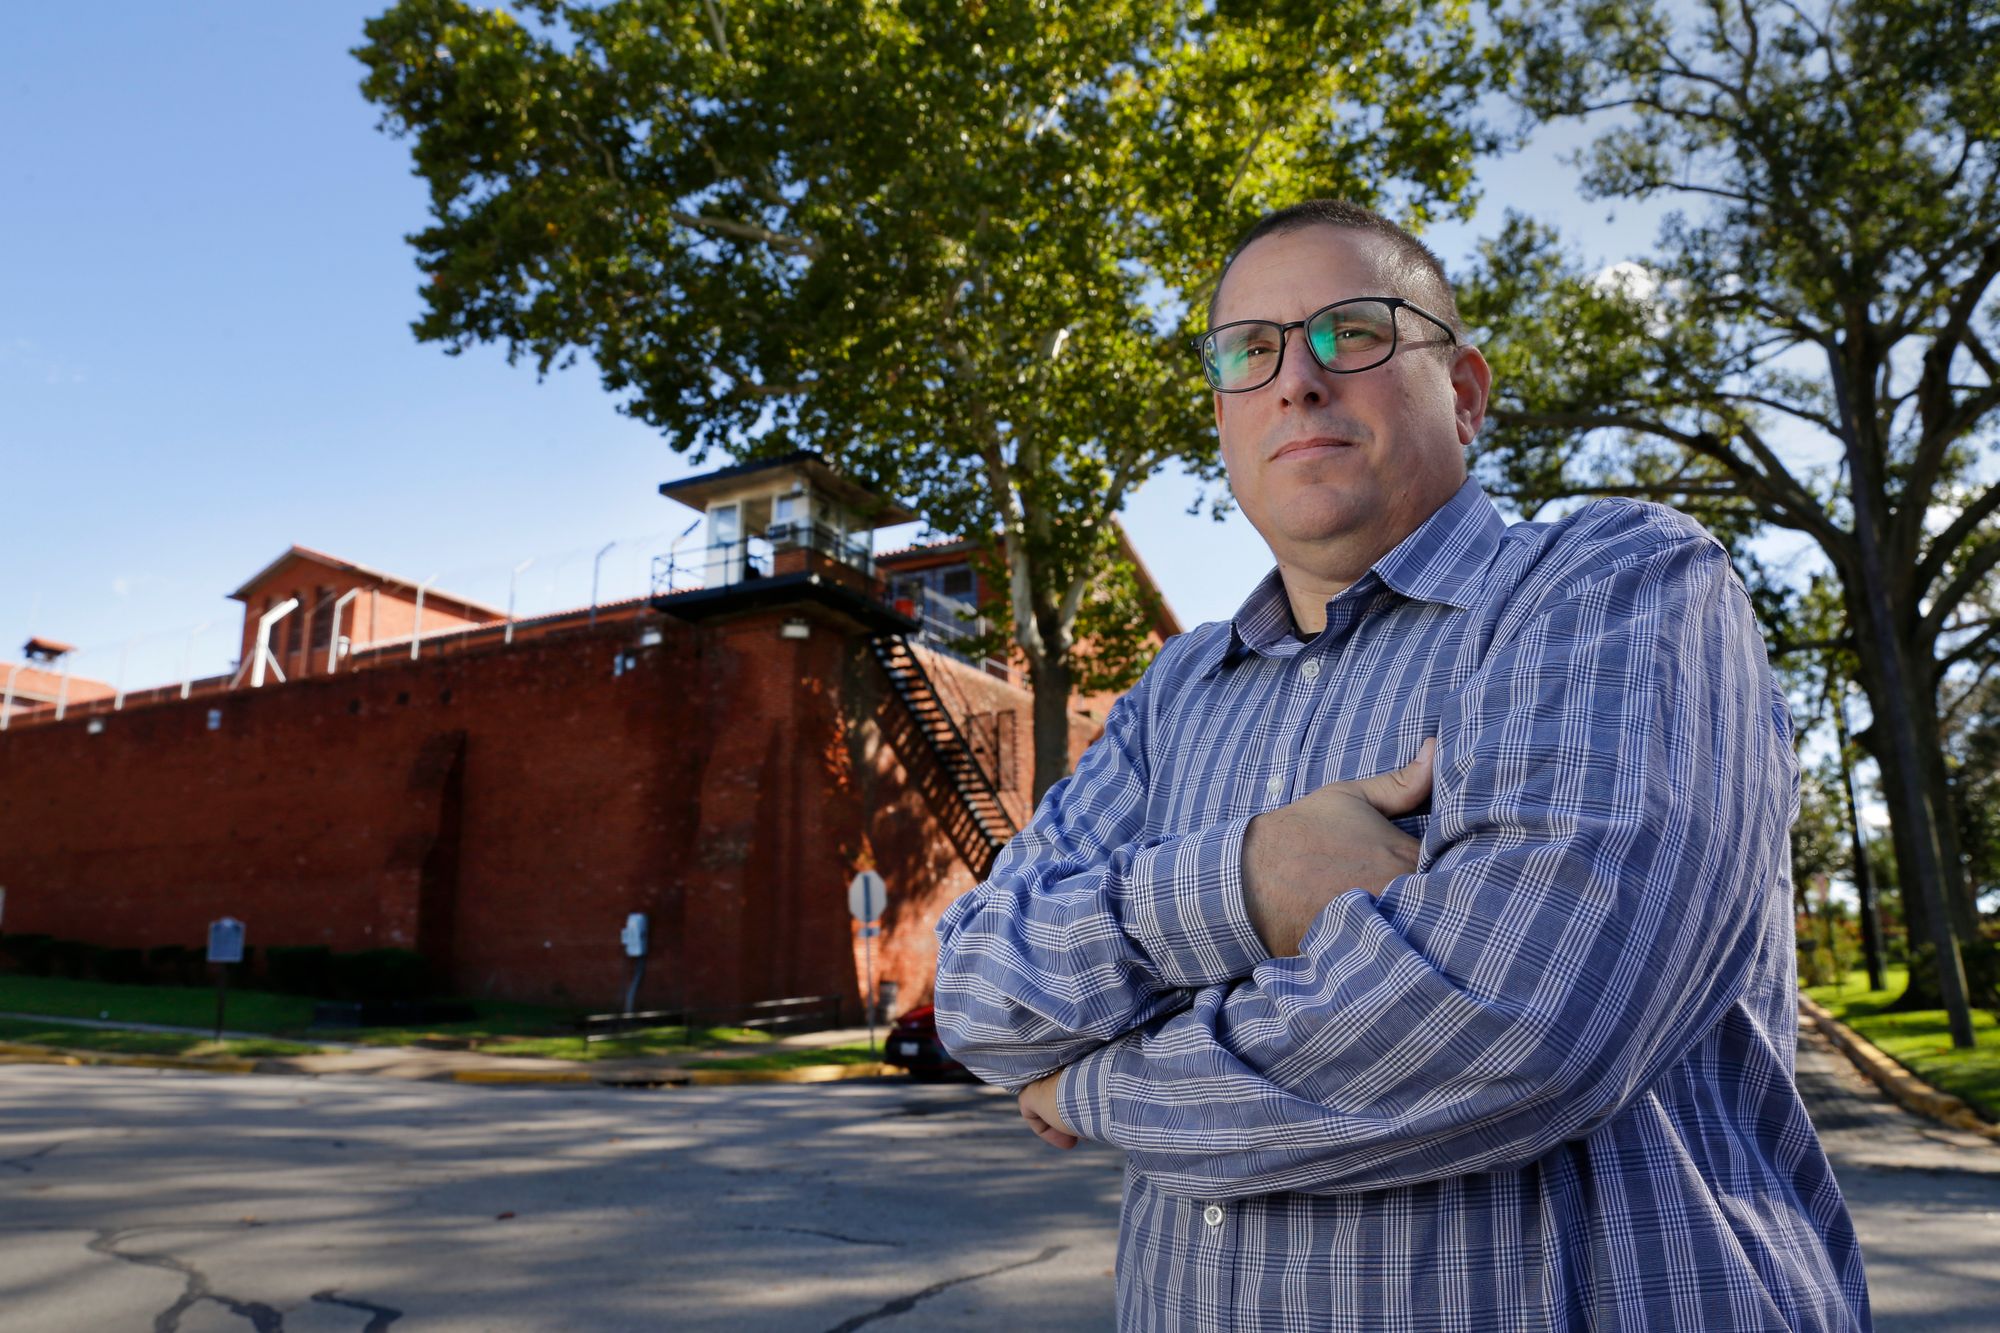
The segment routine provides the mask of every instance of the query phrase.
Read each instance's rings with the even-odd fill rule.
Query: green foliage
[[[1066,658],[1089,586],[1117,547],[1110,521],[1138,485],[1173,459],[1213,481],[1221,472],[1200,379],[1185,347],[1227,245],[1261,211],[1314,193],[1397,201],[1413,221],[1468,209],[1472,159],[1485,142],[1470,113],[1480,81],[1464,4],[1392,0],[1249,4],[1119,0],[1074,7],[1047,0],[732,0],[731,4],[537,0],[512,14],[447,0],[403,0],[366,25],[364,89],[430,189],[431,224],[410,238],[427,281],[416,335],[452,350],[492,342],[545,371],[588,354],[622,410],[659,428],[676,450],[761,457],[813,446],[864,483],[911,504],[938,530],[1005,542],[1014,640],[1029,657]]]
[[[1871,704],[1870,752],[1883,761],[1899,845],[1914,856],[1912,908],[1954,921],[1964,899],[1936,784],[1940,716],[1999,644],[2000,491],[1983,459],[2000,437],[2000,337],[1992,285],[2000,272],[2000,5],[1991,0],[1707,0],[1684,8],[1643,0],[1584,0],[1553,6],[1508,0],[1495,6],[1517,100],[1529,121],[1591,116],[1607,127],[1578,157],[1585,194],[1614,201],[1672,197],[1690,207],[1669,215],[1651,259],[1593,272],[1545,228],[1517,216],[1484,249],[1463,303],[1496,367],[1493,426],[1475,461],[1480,476],[1527,511],[1589,494],[1622,494],[1667,500],[1703,519],[1731,549],[1780,651],[1836,652]],[[1747,539],[1773,526],[1801,533],[1818,547],[1839,597],[1814,606],[1757,561]],[[1968,956],[1976,988],[2000,997],[2000,959]]]

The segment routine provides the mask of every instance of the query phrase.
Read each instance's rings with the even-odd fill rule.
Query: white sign
[[[626,956],[633,958],[643,958],[647,951],[648,922],[645,913],[630,913],[627,918],[620,937]]]
[[[228,917],[210,923],[207,950],[207,961],[211,963],[240,963],[243,958],[245,927],[241,921]]]
[[[881,875],[872,869],[859,872],[850,884],[848,899],[851,913],[854,919],[865,924],[871,923],[880,917],[886,905],[886,885]]]

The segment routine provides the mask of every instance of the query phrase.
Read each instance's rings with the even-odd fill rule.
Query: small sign
[[[211,923],[209,929],[206,960],[211,963],[241,963],[243,958],[245,928],[244,923],[234,918],[225,917]]]
[[[648,919],[645,913],[632,913],[627,916],[620,938],[626,956],[632,958],[642,958],[647,954],[648,932]]]
[[[865,924],[873,922],[880,917],[886,905],[886,885],[881,875],[872,869],[859,872],[850,884],[848,899],[851,913],[854,919]]]

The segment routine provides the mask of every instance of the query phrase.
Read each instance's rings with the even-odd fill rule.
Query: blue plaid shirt
[[[1056,1070],[1067,1123],[1128,1154],[1117,1278],[1121,1329],[1202,1330],[1850,1330],[1870,1327],[1861,1255],[1840,1193],[1794,1085],[1795,975],[1788,839],[1798,789],[1789,718],[1744,592],[1719,544],[1681,514],[1632,501],[1600,501],[1559,522],[1507,525],[1472,481],[1329,606],[1325,630],[1301,644],[1275,571],[1233,617],[1174,638],[981,884],[939,923],[938,1024],[950,1050],[988,1081],[1015,1089]],[[1379,894],[1352,888],[1320,914],[1296,957],[1270,958],[1245,916],[1239,870],[1248,820],[1325,784],[1400,767],[1431,734],[1439,739],[1430,809],[1396,822],[1420,841],[1420,865]]]

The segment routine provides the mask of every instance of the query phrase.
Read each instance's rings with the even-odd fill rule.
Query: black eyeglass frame
[[[1217,393],[1246,393],[1266,387],[1279,375],[1289,340],[1289,331],[1302,328],[1330,312],[1344,306],[1366,302],[1386,306],[1390,309],[1391,339],[1388,350],[1381,358],[1367,365],[1343,369],[1328,365],[1317,353],[1309,335],[1305,343],[1308,354],[1321,369],[1332,374],[1354,374],[1377,368],[1392,359],[1400,349],[1400,325],[1395,313],[1400,309],[1409,309],[1445,333],[1450,346],[1459,346],[1459,337],[1443,320],[1405,298],[1384,296],[1346,298],[1315,310],[1302,320],[1287,322],[1253,319],[1232,321],[1210,329],[1190,341],[1190,347],[1196,351],[1206,382]],[[1268,377],[1256,384],[1232,389],[1217,385],[1206,346],[1215,335],[1223,330],[1250,324],[1274,326],[1278,329],[1279,350]],[[1428,345],[1436,340],[1425,339],[1412,345]]]

